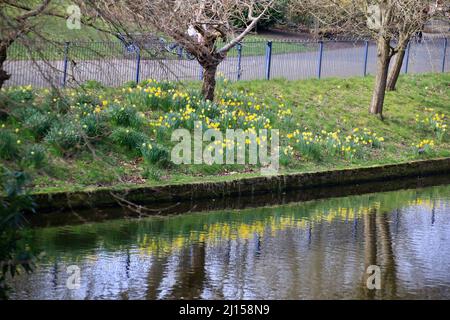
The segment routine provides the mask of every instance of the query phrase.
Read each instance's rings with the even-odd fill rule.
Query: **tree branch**
[[[256,25],[259,20],[266,14],[267,10],[271,7],[275,0],[271,0],[269,4],[267,4],[261,14],[257,16],[258,17],[252,19],[252,21],[246,28],[246,29],[230,42],[219,50],[218,52],[223,54],[227,52],[235,46],[244,39],[244,38]]]

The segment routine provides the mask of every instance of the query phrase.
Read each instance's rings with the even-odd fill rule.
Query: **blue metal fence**
[[[202,70],[197,61],[178,46],[162,45],[160,43],[140,49],[136,46],[125,46],[120,42],[67,42],[61,47],[48,47],[37,54],[15,47],[9,51],[5,69],[13,75],[6,85],[31,85],[45,87],[51,83],[63,86],[74,86],[89,80],[96,80],[108,86],[119,86],[128,81],[139,81],[143,79],[172,80],[198,80],[202,78]],[[230,80],[244,80],[285,78],[291,80],[314,78],[364,76],[375,73],[376,59],[376,46],[373,42],[361,40],[323,41],[247,41],[238,45],[229,52],[226,58],[218,67],[219,75]],[[449,60],[448,40],[444,38],[427,38],[420,41],[412,41],[406,50],[403,69],[403,73],[445,72],[449,70]]]

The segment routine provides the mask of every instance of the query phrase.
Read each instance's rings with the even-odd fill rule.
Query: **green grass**
[[[148,85],[156,91],[159,86],[164,97],[148,98],[148,94],[136,89],[106,88],[89,89],[85,92],[68,89],[62,99],[53,100],[50,93],[39,90],[10,89],[1,93],[13,115],[0,120],[0,130],[21,142],[10,151],[11,143],[0,148],[0,162],[4,166],[18,169],[24,167],[32,173],[34,192],[70,190],[90,190],[101,187],[153,186],[177,183],[212,182],[260,176],[260,167],[248,165],[167,165],[164,152],[157,152],[145,162],[140,148],[142,141],[153,144],[154,150],[171,150],[170,134],[175,127],[192,128],[192,120],[203,111],[224,130],[231,119],[218,115],[220,110],[245,112],[244,120],[250,115],[255,115],[254,125],[259,128],[261,122],[271,118],[271,128],[281,130],[281,151],[292,145],[293,151],[282,157],[280,173],[292,173],[362,167],[450,156],[450,139],[447,131],[439,138],[432,118],[439,113],[439,126],[449,125],[450,111],[450,73],[401,76],[397,91],[387,93],[384,112],[384,121],[368,113],[373,81],[372,77],[362,78],[291,81],[286,80],[226,82],[219,80],[217,93],[218,103],[206,105],[197,99],[200,82],[192,82],[179,84],[161,83]],[[319,156],[288,135],[296,131],[320,135],[323,130],[330,134],[339,130],[340,139],[344,141],[346,136],[362,134],[365,129],[383,140],[377,146],[357,144],[349,151],[336,152],[319,139],[313,141]],[[46,165],[35,168],[21,161],[26,150],[42,150],[46,150]],[[236,101],[243,103],[239,106],[227,106],[219,100],[231,96],[236,97]],[[32,112],[51,116],[55,129],[48,128],[46,117],[29,117]],[[433,144],[419,154],[417,146],[422,140],[433,140]],[[87,135],[86,140],[78,136],[74,126]],[[184,94],[183,98],[172,99],[172,92]],[[186,111],[190,112],[191,119],[182,119]],[[279,116],[290,109],[291,115]],[[69,108],[64,108],[63,100]],[[187,104],[187,95],[191,100]]]

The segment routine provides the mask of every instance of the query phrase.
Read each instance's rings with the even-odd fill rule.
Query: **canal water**
[[[12,299],[334,299],[450,299],[450,185],[326,199],[270,207],[184,214],[176,216],[123,219],[69,226],[31,228],[24,233],[24,239],[34,251],[44,253],[37,264],[37,269],[30,275],[22,274],[10,281]]]

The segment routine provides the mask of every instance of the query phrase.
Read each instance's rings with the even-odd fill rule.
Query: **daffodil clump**
[[[12,130],[8,128],[7,129],[4,124],[0,128],[0,158],[6,160],[12,160],[18,156],[20,149],[20,145],[22,144],[22,140],[19,138],[17,134],[20,130]]]
[[[2,88],[2,91],[6,93],[9,100],[14,103],[26,103],[32,101],[34,97],[34,94],[32,86],[28,85],[29,86],[10,87],[6,88]]]
[[[155,80],[149,79],[135,86],[130,86],[122,89],[122,92],[124,100],[128,105],[140,106],[141,108],[157,110],[155,109],[168,110],[171,108],[180,106],[185,104],[189,95],[186,93],[176,89],[175,84],[167,81],[157,82]]]
[[[317,160],[327,157],[337,157],[349,160],[356,158],[363,158],[369,149],[380,148],[385,139],[365,127],[362,131],[358,128],[354,128],[350,133],[346,133],[339,129],[335,131],[327,132],[325,129],[318,133],[306,130],[300,130],[298,129],[293,132],[286,135],[287,139],[294,149],[298,151],[301,157]]]
[[[421,140],[419,143],[415,144],[412,145],[413,148],[415,153],[424,154],[428,154],[432,153],[435,144],[434,140],[428,139],[423,139],[425,140]]]
[[[443,141],[447,133],[448,126],[447,121],[448,117],[444,113],[440,113],[436,112],[433,108],[424,108],[425,115],[415,114],[415,120],[419,128],[424,131],[430,131],[434,133],[438,141]]]

